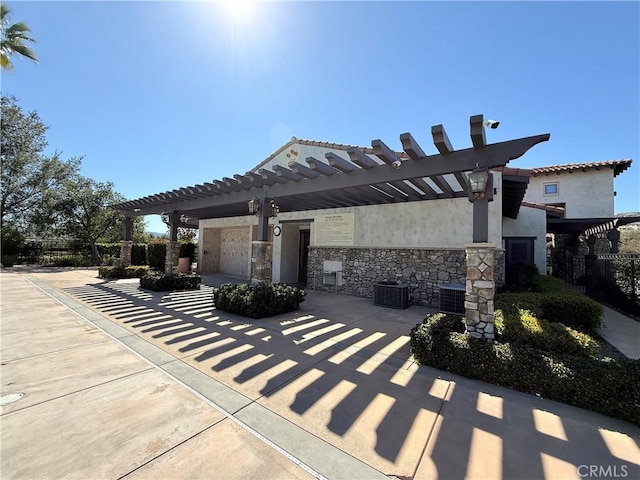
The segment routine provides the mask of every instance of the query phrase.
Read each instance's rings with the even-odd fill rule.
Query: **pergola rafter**
[[[363,149],[352,147],[347,149],[348,160],[333,152],[326,153],[324,161],[310,156],[305,159],[307,166],[295,161],[286,166],[276,165],[271,169],[261,168],[256,172],[249,172],[228,177],[120,203],[113,207],[130,216],[175,212],[184,213],[194,219],[247,215],[246,202],[252,198],[276,200],[281,212],[345,206],[370,205],[390,203],[466,197],[468,188],[467,173],[477,167],[492,169],[505,166],[509,161],[519,157],[535,145],[549,139],[549,134],[545,134],[487,145],[484,136],[484,123],[482,115],[470,117],[470,135],[473,147],[459,150],[453,148],[442,125],[433,126],[431,130],[433,141],[438,153],[429,156],[410,133],[400,135],[403,152],[395,152],[380,139],[373,140],[367,154]]]

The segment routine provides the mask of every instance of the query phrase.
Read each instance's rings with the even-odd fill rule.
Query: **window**
[[[556,182],[552,183],[545,183],[544,186],[544,195],[558,195],[558,184],[559,183]]]

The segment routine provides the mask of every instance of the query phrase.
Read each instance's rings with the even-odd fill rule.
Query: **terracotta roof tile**
[[[632,160],[628,159],[621,159],[619,160],[614,160],[594,162],[579,163],[560,165],[554,165],[550,166],[533,168],[533,175],[536,176],[543,174],[547,175],[551,173],[561,174],[567,172],[571,173],[571,172],[580,170],[585,171],[592,169],[610,168],[614,169],[614,176],[616,176],[631,166]]]

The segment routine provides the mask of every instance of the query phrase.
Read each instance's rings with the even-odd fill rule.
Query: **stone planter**
[[[178,273],[189,273],[190,271],[191,263],[191,259],[188,257],[180,257],[178,260]]]
[[[409,284],[399,284],[395,282],[380,282],[375,284],[374,289],[374,305],[398,309],[405,309],[409,307],[408,292]]]

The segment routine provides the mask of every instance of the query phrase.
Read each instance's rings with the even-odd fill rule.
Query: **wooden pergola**
[[[371,142],[375,158],[370,157],[357,147],[348,148],[347,159],[333,152],[326,153],[324,160],[308,157],[304,163],[293,162],[287,167],[276,165],[271,170],[263,168],[255,172],[250,172],[156,194],[125,202],[112,206],[125,214],[125,240],[131,239],[131,217],[152,214],[169,214],[172,241],[179,226],[193,226],[198,219],[240,216],[249,214],[247,203],[252,199],[260,204],[258,240],[266,241],[268,237],[268,222],[272,205],[277,205],[280,212],[304,211],[330,208],[469,197],[468,173],[475,169],[496,169],[523,155],[536,144],[547,141],[551,135],[545,134],[491,144],[486,144],[483,115],[470,116],[470,135],[473,147],[459,150],[453,148],[442,125],[434,125],[430,130],[438,154],[428,155],[409,132],[400,135],[403,152],[394,152],[379,138]],[[527,185],[527,179],[505,175],[503,185],[505,203],[502,213],[515,219]],[[483,199],[474,200],[474,241],[486,241],[488,203],[493,195],[488,195]]]

